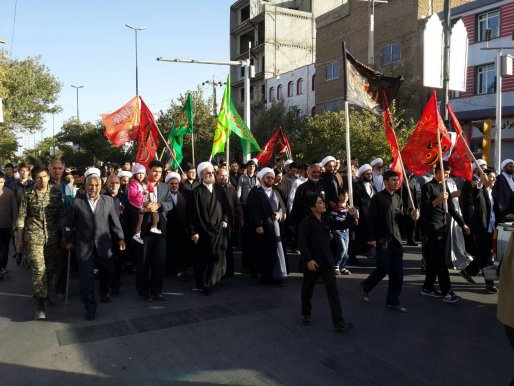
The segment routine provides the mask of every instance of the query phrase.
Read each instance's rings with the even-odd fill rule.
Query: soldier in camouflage
[[[48,169],[41,167],[34,167],[32,171],[32,178],[34,182],[34,188],[26,193],[20,205],[17,223],[18,231],[16,250],[21,252],[26,244],[28,261],[32,271],[33,294],[38,306],[36,316],[37,321],[46,319],[45,310],[45,300],[49,300],[48,295],[49,288],[53,288],[55,272],[59,271],[59,255],[61,251],[61,240],[64,221],[64,212],[62,195],[59,189],[49,186],[49,174]]]

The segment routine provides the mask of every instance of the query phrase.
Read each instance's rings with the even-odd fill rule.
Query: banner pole
[[[195,159],[195,155],[194,138],[194,134],[192,131],[191,135],[191,139],[192,153],[192,160],[193,166],[197,167],[196,166]]]
[[[155,125],[156,128],[158,132],[170,154],[173,159],[177,162],[179,170],[181,171],[181,173],[185,174],[185,173],[176,159],[174,153],[170,147],[167,141],[164,137],[161,131],[157,125]]]
[[[446,183],[444,175],[444,169],[443,158],[441,142],[441,134],[439,126],[438,125],[437,137],[438,135],[438,140],[439,160],[442,178],[443,194],[447,193],[446,187]],[[447,199],[443,199],[443,206],[445,213],[448,213],[448,206]]]
[[[347,100],[345,100],[345,132],[346,152],[347,174],[347,178],[349,201],[350,207],[353,207],[353,184],[351,164],[351,155],[350,136],[349,113],[349,104]]]

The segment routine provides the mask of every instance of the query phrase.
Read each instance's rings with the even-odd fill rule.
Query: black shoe
[[[476,283],[470,274],[464,269],[460,271],[460,275],[470,284],[476,284]]]
[[[111,298],[109,294],[102,294],[101,297],[101,302],[103,303],[107,303],[111,302]]]
[[[161,293],[159,294],[152,295],[152,299],[156,301],[165,301],[168,299]]]
[[[407,241],[406,245],[409,246],[418,246],[418,245],[414,240],[410,240],[408,241]]]
[[[306,326],[309,325],[310,325],[310,315],[302,314],[301,317],[301,321],[302,325]]]
[[[0,272],[0,280],[4,280],[4,276],[3,273]]]
[[[85,320],[90,321],[92,321],[96,319],[96,313],[94,312],[87,312],[85,316]]]
[[[348,261],[347,265],[352,266],[360,266],[362,265],[357,258],[353,257],[355,258],[350,258]]]
[[[7,269],[3,268],[1,268],[1,273],[5,275],[9,273]]]
[[[494,283],[486,283],[486,291],[491,294],[496,294],[498,291]]]
[[[338,324],[334,326],[334,332],[339,333],[341,333],[353,328],[353,324],[351,323],[347,323],[343,321]]]

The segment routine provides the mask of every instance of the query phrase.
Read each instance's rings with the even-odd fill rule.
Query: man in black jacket
[[[496,226],[496,222],[492,194],[496,179],[495,172],[490,169],[486,169],[485,174],[472,190],[472,194],[473,202],[472,201],[473,212],[470,219],[470,227],[472,231],[472,238],[474,241],[474,258],[468,266],[460,272],[462,277],[471,284],[476,283],[472,277],[478,274],[478,272],[486,266],[491,256],[492,240]],[[485,281],[487,293],[498,293],[493,281]]]
[[[399,173],[388,169],[383,176],[383,181],[385,189],[374,195],[371,200],[369,209],[367,227],[367,239],[370,246],[376,249],[376,268],[361,285],[361,293],[363,301],[369,301],[368,294],[385,276],[389,276],[388,292],[386,302],[386,307],[395,311],[407,312],[406,308],[400,305],[399,298],[403,283],[403,251],[398,223],[402,212],[402,204],[400,196],[396,192],[399,187]],[[413,221],[418,218],[418,210],[413,210],[411,214]]]
[[[316,282],[320,277],[324,284],[330,306],[333,324],[335,332],[342,332],[353,327],[351,323],[346,323],[342,315],[340,300],[334,269],[334,262],[333,255],[330,249],[331,230],[333,226],[330,217],[326,215],[326,205],[321,196],[315,193],[308,193],[307,198],[311,212],[302,222],[299,227],[299,245],[304,265],[304,271],[301,294],[302,303],[301,310],[301,318],[304,325],[310,324],[310,317],[312,308],[311,300]],[[349,214],[344,221],[338,224],[338,228],[343,229],[353,224],[355,212],[354,208],[349,208]]]
[[[496,182],[492,192],[495,204],[494,207],[497,223],[504,222],[507,215],[514,213],[514,182],[513,178],[514,172],[514,160],[510,159],[506,159],[501,164],[501,174],[497,176]]]
[[[454,206],[452,200],[449,200],[448,186],[445,193],[443,190],[442,182],[448,180],[451,168],[449,164],[445,161],[442,171],[439,162],[436,166],[434,178],[422,187],[421,202],[421,216],[423,231],[423,247],[426,253],[424,256],[426,261],[426,275],[421,295],[442,298],[444,303],[455,303],[461,299],[451,291],[451,284],[446,259],[445,246],[449,232],[448,221],[448,217],[445,211],[443,202],[447,200],[448,210],[451,215],[463,230],[464,235],[468,235],[470,230],[459,213]],[[441,291],[435,290],[435,281],[437,277]]]

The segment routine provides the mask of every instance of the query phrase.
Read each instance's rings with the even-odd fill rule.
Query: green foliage
[[[180,95],[177,100],[172,101],[169,108],[156,114],[157,119],[157,123],[165,138],[168,138],[174,119],[179,115],[186,100],[189,92],[192,93],[194,121],[194,133],[195,157],[195,162],[198,163],[209,159],[212,146],[217,117],[211,114],[213,100],[212,97],[205,100],[202,89],[199,86],[195,91],[188,91]],[[184,140],[183,151],[184,159],[183,163],[192,162],[191,134],[186,134]],[[160,137],[158,155],[160,155],[164,146]]]
[[[4,105],[4,117],[5,125],[10,129],[17,132],[32,133],[42,129],[45,114],[59,111],[59,107],[53,106],[57,100],[61,85],[55,77],[51,75],[48,68],[40,62],[40,57],[36,57],[20,60],[8,58],[5,51],[0,51],[0,75],[0,95],[3,99]]]
[[[135,157],[135,151],[134,146],[130,146],[117,148],[110,143],[103,133],[105,129],[101,122],[94,123],[88,122],[81,123],[75,119],[71,119],[63,124],[61,131],[55,136],[59,143],[59,149],[62,155],[61,159],[68,165],[75,166],[83,166],[94,165],[99,161],[120,163],[128,159],[133,160]]]
[[[345,123],[345,112],[341,111],[336,113],[323,113],[310,118],[302,131],[291,142],[294,157],[309,163],[318,162],[325,156],[330,155],[337,157],[343,160],[346,158]],[[382,116],[363,111],[350,109],[350,138],[352,157],[357,157],[362,164],[378,157],[383,158],[386,164],[392,158],[385,132]],[[401,148],[407,140],[413,130],[414,124],[411,119],[406,123],[402,118],[403,114],[397,114],[392,106],[393,117],[399,116],[395,123],[395,131]]]
[[[261,147],[267,142],[276,128],[281,127],[283,131],[288,137],[290,141],[298,136],[303,130],[307,122],[308,118],[299,114],[299,110],[295,107],[293,107],[286,109],[282,103],[273,103],[270,108],[262,110],[257,117],[254,124],[252,124],[252,132]]]
[[[53,137],[48,137],[36,145],[38,146],[31,149],[26,149],[23,154],[23,159],[28,163],[32,165],[47,165],[53,158],[62,158],[62,150],[58,146],[58,141]]]

